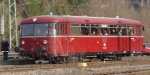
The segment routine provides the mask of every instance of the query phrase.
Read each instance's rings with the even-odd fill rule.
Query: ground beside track
[[[149,75],[150,73],[150,56],[133,56],[129,57],[126,57],[122,59],[124,60],[118,61],[106,61],[102,62],[98,60],[96,61],[91,62],[87,62],[88,66],[86,67],[82,67],[78,66],[78,63],[60,64],[43,64],[25,65],[0,65],[0,75]]]

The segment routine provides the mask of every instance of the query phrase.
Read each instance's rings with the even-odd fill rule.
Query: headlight
[[[43,44],[47,44],[47,40],[45,40],[44,39]]]

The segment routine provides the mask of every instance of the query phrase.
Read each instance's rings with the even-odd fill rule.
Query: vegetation
[[[127,18],[139,20],[145,25],[146,30],[148,30],[150,22],[149,21],[150,17],[149,13],[150,11],[150,7],[148,4],[146,5],[141,6],[140,2],[138,2],[139,0],[16,0],[17,6],[17,14],[18,24],[21,19],[33,16],[43,15],[47,15],[51,13],[53,13],[53,15],[79,15],[84,16],[82,15],[93,16],[99,16],[110,17],[114,17],[118,16],[123,18]],[[148,32],[150,31],[145,31],[144,35],[146,39],[147,38],[150,37],[149,33]],[[2,5],[2,1],[4,0],[0,0],[0,6]],[[7,5],[7,1],[9,0],[6,0],[5,2]],[[1,10],[3,8],[1,7],[0,7]],[[7,11],[7,7],[6,10],[4,11]],[[6,14],[8,13],[6,12],[5,12]],[[148,40],[145,41],[148,42]],[[135,2],[133,1],[137,1]]]
[[[89,0],[16,0],[18,8],[16,9],[19,9],[20,12],[17,13],[22,15],[20,16],[24,18],[28,17],[40,15],[46,15],[52,13],[55,15],[70,15],[72,14],[74,9],[75,9],[80,5],[85,3]]]
[[[43,0],[26,0],[26,3],[25,3],[23,12],[21,14],[23,18],[29,17],[37,15],[45,14],[45,10],[46,10],[42,1]]]

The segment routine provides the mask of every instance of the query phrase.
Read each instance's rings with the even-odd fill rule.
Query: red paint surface
[[[139,21],[127,19],[106,18],[97,18],[75,17],[64,17],[62,16],[58,17],[44,16],[41,16],[37,17],[33,17],[38,19],[36,20],[38,21],[33,22],[33,18],[30,18],[26,19],[21,22],[21,24],[28,23],[38,23],[59,22],[63,22],[67,23],[68,27],[68,35],[64,36],[48,37],[30,37],[20,38],[20,47],[25,49],[27,53],[28,52],[35,52],[36,54],[38,46],[40,46],[47,47],[48,49],[47,54],[59,55],[63,56],[67,55],[71,53],[81,53],[106,52],[119,52],[130,51],[141,52],[143,49],[143,39],[142,35],[136,36],[100,36],[102,35],[96,36],[71,36],[69,35],[70,29],[69,24],[72,23],[87,23],[87,19],[89,24],[118,24],[136,25],[142,25]],[[47,40],[48,42],[47,44],[43,44],[43,40]],[[22,41],[25,41],[25,44],[21,44]]]

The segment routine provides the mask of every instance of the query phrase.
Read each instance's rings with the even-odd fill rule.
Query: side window
[[[91,25],[91,34],[94,35],[98,35],[98,25]]]
[[[124,25],[119,25],[118,30],[118,35],[120,35],[125,36],[126,34],[126,26]]]
[[[81,28],[80,24],[71,24],[70,29],[70,35],[81,35]]]
[[[137,26],[136,29],[136,33],[137,35],[141,35],[141,31],[140,27],[142,26]]]
[[[109,35],[109,29],[107,24],[102,24],[101,27],[101,31],[102,35]]]
[[[90,28],[88,24],[81,24],[81,31],[82,35],[88,35],[89,33],[89,28]]]
[[[129,36],[133,36],[134,34],[134,27],[132,26],[127,26],[127,33]]]
[[[115,25],[110,25],[110,35],[117,35],[117,26]]]

